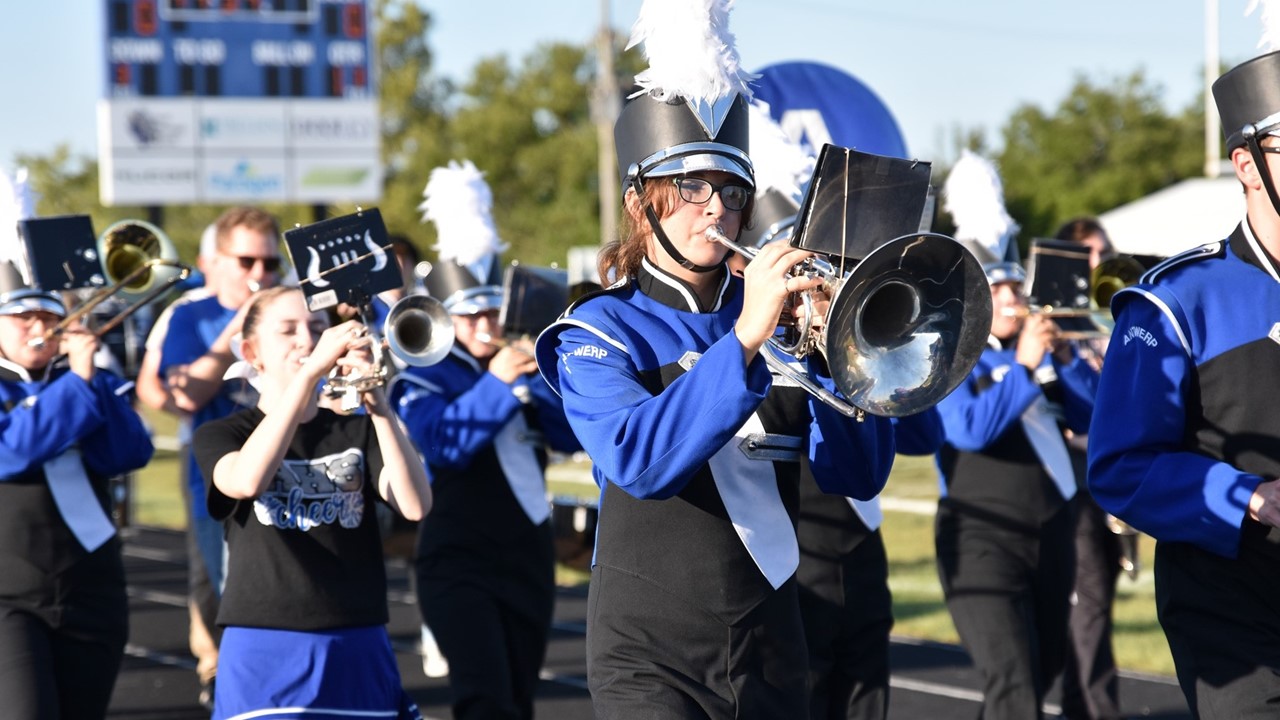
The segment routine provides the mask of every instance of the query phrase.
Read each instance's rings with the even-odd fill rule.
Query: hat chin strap
[[[1254,134],[1247,134],[1246,143],[1258,169],[1273,208],[1278,215],[1280,215],[1280,198],[1269,166],[1259,144],[1258,136]]]
[[[714,271],[720,268],[722,264],[706,266],[694,263],[683,256],[670,240],[661,226],[660,220],[650,204],[644,203],[644,211],[649,223],[663,250],[682,267],[696,273],[706,273]],[[630,181],[638,199],[643,198],[641,182],[639,176],[632,176]]]

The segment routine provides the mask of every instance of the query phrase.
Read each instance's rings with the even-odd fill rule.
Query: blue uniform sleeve
[[[508,384],[486,371],[468,387],[463,386],[473,378],[447,367],[433,366],[428,368],[411,368],[401,373],[394,384],[390,401],[404,422],[409,434],[429,465],[445,468],[464,468],[472,462],[476,454],[493,442],[495,437],[522,405]]]
[[[945,439],[941,417],[936,406],[913,415],[893,418],[896,452],[906,455],[932,455],[940,449]]]
[[[535,404],[539,424],[549,447],[559,452],[568,454],[582,450],[582,446],[569,424],[565,414],[562,400],[549,386],[541,374],[521,379],[521,383],[527,383]]]
[[[56,457],[83,437],[101,427],[105,418],[93,388],[74,373],[65,373],[41,389],[32,403],[22,403],[9,412],[0,417],[0,480],[15,476]]]
[[[1077,354],[1070,363],[1064,365],[1054,364],[1061,384],[1064,400],[1065,419],[1067,427],[1077,434],[1088,434],[1090,428],[1099,379],[1097,371]]]
[[[843,495],[860,500],[868,500],[879,494],[886,484],[895,456],[895,439],[891,419],[867,414],[861,422],[846,416],[810,394],[808,401],[812,418],[809,436],[809,457],[812,474],[819,488],[826,493]],[[810,358],[808,365],[810,375],[831,392],[842,398],[828,374],[824,362]],[[766,346],[761,352],[771,352]]]
[[[1117,313],[1116,328],[1102,372],[1090,436],[1088,485],[1099,506],[1161,541],[1189,542],[1226,557],[1235,557],[1248,501],[1262,479],[1207,456],[1184,450],[1186,400],[1194,363],[1180,340],[1180,332],[1171,318],[1147,298],[1134,293]]]
[[[103,417],[103,422],[99,430],[81,438],[81,449],[85,464],[90,469],[105,475],[116,475],[140,468],[149,462],[155,451],[147,429],[130,402],[131,382],[126,382],[114,375],[100,371],[94,375],[92,387],[97,399],[97,405]]]
[[[669,498],[680,492],[699,467],[706,463],[736,432],[763,400],[773,382],[762,357],[756,357],[749,366],[743,362],[742,347],[732,332],[708,347],[693,367],[655,395],[646,386],[627,353],[613,346],[601,347],[600,339],[585,329],[572,327],[561,330],[553,342],[565,412],[569,424],[595,464],[594,471],[599,483],[604,477],[636,498]]]
[[[1040,388],[1023,366],[1014,363],[1000,380],[979,391],[979,376],[988,371],[980,364],[957,388],[937,405],[942,421],[947,442],[960,450],[971,452],[981,451],[1002,436],[1012,425],[1020,420],[1022,414],[1041,394]]]

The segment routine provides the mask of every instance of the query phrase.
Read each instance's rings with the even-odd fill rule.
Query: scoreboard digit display
[[[381,185],[374,62],[366,0],[105,0],[106,28],[103,99],[99,108],[99,145],[104,204],[279,200],[307,202],[378,199]]]
[[[370,53],[365,0],[109,0],[106,79],[107,97],[370,98]]]

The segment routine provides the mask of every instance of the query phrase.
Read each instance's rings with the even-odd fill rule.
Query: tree
[[[1196,107],[1171,117],[1161,108],[1160,89],[1148,85],[1140,71],[1104,87],[1095,86],[1081,76],[1052,115],[1028,104],[1017,109],[1002,131],[1004,147],[995,159],[1002,175],[1007,208],[1022,225],[1023,239],[1052,234],[1060,223],[1079,215],[1095,215],[1202,172],[1202,112]]]
[[[384,191],[380,209],[389,231],[409,236],[421,250],[425,247],[420,229],[420,215],[417,209],[430,169],[448,157],[448,127],[443,108],[452,90],[450,82],[432,76],[432,54],[427,44],[427,34],[431,26],[431,18],[417,3],[410,0],[377,0],[375,7],[377,22],[375,36],[379,69],[379,98],[382,121],[382,154],[385,171]]]

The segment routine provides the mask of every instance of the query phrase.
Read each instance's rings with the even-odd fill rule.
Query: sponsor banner
[[[202,164],[199,193],[201,201],[210,203],[235,202],[284,201],[290,200],[287,184],[287,170],[285,160],[282,154],[276,157],[236,155],[222,156],[207,156]]]
[[[297,149],[370,149],[375,160],[378,154],[380,131],[377,101],[372,100],[294,100],[289,105],[289,145]]]
[[[137,151],[141,152],[182,150],[193,151],[197,144],[197,110],[195,101],[187,99],[128,99],[116,98],[99,102],[99,137],[102,155],[115,151]]]
[[[380,200],[383,180],[382,166],[375,155],[371,157],[362,153],[343,155],[328,154],[296,157],[292,163],[292,199],[299,202],[329,202],[360,201],[367,202]]]
[[[199,174],[193,157],[189,155],[170,157],[157,157],[152,154],[133,157],[103,157],[100,175],[100,195],[104,205],[152,204],[187,203],[196,198]]]
[[[286,101],[217,99],[200,101],[198,108],[198,145],[206,149],[267,149],[278,150],[287,144]]]

